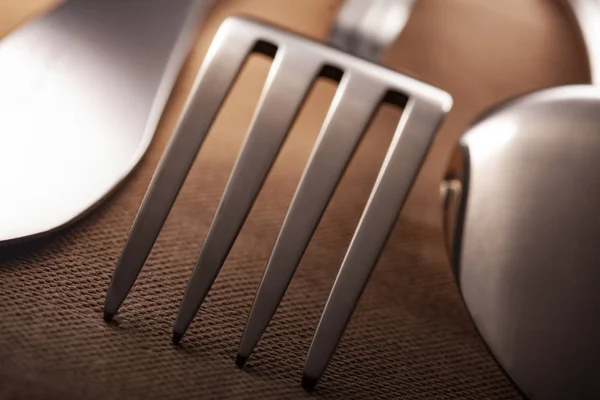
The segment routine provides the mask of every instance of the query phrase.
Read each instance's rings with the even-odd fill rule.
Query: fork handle
[[[408,21],[415,0],[346,0],[335,21],[330,33],[330,41],[333,46],[344,51],[376,62],[382,53],[393,43]]]

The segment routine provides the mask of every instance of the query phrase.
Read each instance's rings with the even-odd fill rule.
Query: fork
[[[452,104],[451,96],[437,88],[371,62],[399,33],[408,15],[406,11],[412,0],[348,0],[340,12],[331,36],[335,48],[258,21],[241,17],[229,17],[223,22],[213,40],[174,132],[158,166],[137,215],[109,286],[104,309],[104,320],[111,320],[131,289],[150,251],[213,121],[244,62],[251,53],[261,53],[274,59],[251,123],[190,279],[174,328],[173,341],[178,343],[192,321],[224,262],[250,210],[309,91],[318,77],[327,77],[340,83],[304,171],[273,250],[248,319],[236,361],[241,366],[248,358],[274,313],[312,236],[315,229],[374,113],[384,101],[405,108],[345,258],[311,345],[304,372],[303,383],[307,387],[315,385],[326,368],[398,215],[438,128]]]

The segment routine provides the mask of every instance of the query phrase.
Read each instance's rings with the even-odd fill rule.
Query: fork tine
[[[314,58],[307,57],[302,52],[280,47],[275,57],[252,122],[237,160],[195,266],[180,308],[174,328],[173,339],[174,343],[178,343],[192,321],[224,262],[269,172],[309,90],[320,72],[322,63]]]
[[[411,98],[407,104],[375,184],[346,254],[314,335],[305,364],[302,382],[303,386],[310,388],[316,384],[322,375],[338,344],[363,291],[385,243],[395,223],[436,131],[444,115],[441,104],[420,99]]]
[[[376,109],[383,98],[385,88],[358,74],[347,73],[342,79],[297,189],[268,263],[249,315],[241,342],[236,362],[241,366],[250,355],[275,312],[286,290],[308,244],[343,174],[345,169]]]
[[[243,63],[255,44],[255,39],[249,36],[245,36],[233,27],[231,20],[224,22],[215,37],[195,81],[173,135],[163,155],[132,226],[127,242],[118,262],[107,292],[104,309],[104,319],[109,322],[118,310],[134,283],[143,265],[174,202],[187,174],[222,103],[240,70]]]

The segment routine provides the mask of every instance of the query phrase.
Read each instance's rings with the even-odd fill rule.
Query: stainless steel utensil
[[[0,118],[2,129],[0,135],[0,244],[49,232],[64,226],[89,210],[110,193],[129,173],[142,157],[150,142],[169,94],[192,41],[196,26],[210,0],[75,0],[67,2],[48,14],[19,28],[0,42]]]
[[[446,238],[455,276],[467,308],[482,337],[499,363],[526,395],[533,399],[591,399],[600,396],[600,381],[597,377],[600,366],[600,267],[600,220],[596,200],[600,193],[600,89],[590,85],[573,85],[542,90],[509,101],[487,112],[469,128],[460,141],[455,160],[443,185]],[[599,80],[598,37],[595,33],[600,25],[600,4],[581,0],[573,0],[571,4],[579,21],[588,49],[593,81]]]
[[[329,126],[324,126],[298,186],[269,259],[246,324],[235,362],[241,367],[247,361],[276,311],[328,204],[342,176],[351,155],[354,151],[374,110],[369,109],[360,124],[348,119],[335,127],[328,116]],[[375,61],[393,42],[404,27],[410,14],[414,0],[392,0],[369,2],[362,0],[350,0],[344,4],[331,33],[331,41],[337,48]],[[174,330],[177,339],[185,332],[191,321],[184,303]],[[320,351],[307,359],[307,367],[313,364],[316,357],[321,363],[330,357],[326,352]],[[355,88],[357,99],[363,92],[367,101],[375,103],[377,99],[364,87]],[[374,242],[358,249],[366,251],[372,246],[375,253],[381,250]],[[341,103],[338,108],[330,110],[330,115],[336,113],[343,119]],[[345,142],[345,148],[340,148],[339,142]],[[410,184],[404,183],[409,185],[400,190],[408,191]],[[362,228],[365,233],[372,228]]]
[[[285,264],[270,263],[257,299],[264,294],[270,309],[251,315],[240,359],[248,355],[274,310],[336,186],[368,123],[381,102],[390,102],[405,108],[376,182],[343,264],[343,271],[354,270],[351,279],[338,278],[337,285],[348,285],[350,297],[338,304],[340,297],[336,295],[329,300],[326,312],[317,332],[307,363],[304,382],[311,383],[321,375],[353,309],[353,289],[361,290],[396,219],[438,127],[451,105],[451,97],[441,90],[345,52],[252,20],[234,17],[225,21],[214,38],[174,134],[157,169],[135,221],[108,290],[105,306],[105,319],[110,320],[121,305],[139,273],[211,124],[240,67],[251,52],[259,52],[275,58],[251,125],[193,272],[174,330],[174,340],[178,341],[191,322],[217,275],[274,161],[305,96],[318,76],[325,76],[339,81],[339,87],[289,210],[272,258]],[[334,36],[346,51],[369,36],[359,32],[366,30],[374,35],[355,47],[376,50],[367,52],[367,56],[377,54],[381,44],[398,33],[406,19],[406,3],[386,0],[370,2],[351,0],[346,6],[362,11],[357,16],[371,15],[370,19],[355,18],[356,12],[342,12]],[[388,7],[403,4],[396,17],[400,23],[380,37],[382,20],[390,16]],[[339,315],[331,320],[331,307],[339,307]],[[277,287],[277,293],[265,293],[265,286]]]

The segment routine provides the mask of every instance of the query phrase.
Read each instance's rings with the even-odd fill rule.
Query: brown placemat
[[[406,31],[385,59],[388,64],[449,90],[455,97],[455,108],[444,126],[342,342],[317,392],[309,394],[299,387],[302,365],[318,318],[377,171],[398,112],[384,109],[363,143],[318,230],[274,320],[244,371],[233,366],[237,345],[266,260],[322,118],[335,89],[332,83],[320,82],[305,107],[224,268],[179,349],[170,344],[172,325],[189,276],[253,110],[269,62],[260,58],[253,59],[242,76],[203,149],[145,267],[113,325],[102,321],[102,306],[107,285],[133,219],[210,38],[224,16],[239,11],[251,13],[316,37],[323,37],[339,1],[248,0],[220,2],[201,35],[176,88],[156,138],[142,164],[120,190],[92,214],[70,228],[47,238],[0,249],[0,399],[59,398],[208,398],[299,398],[315,396],[324,398],[503,399],[520,398],[517,391],[491,358],[465,311],[446,260],[439,221],[437,185],[458,135],[480,110],[511,95],[539,87],[586,80],[587,71],[575,37],[560,11],[548,1],[521,1],[483,2],[476,0],[420,1]]]

